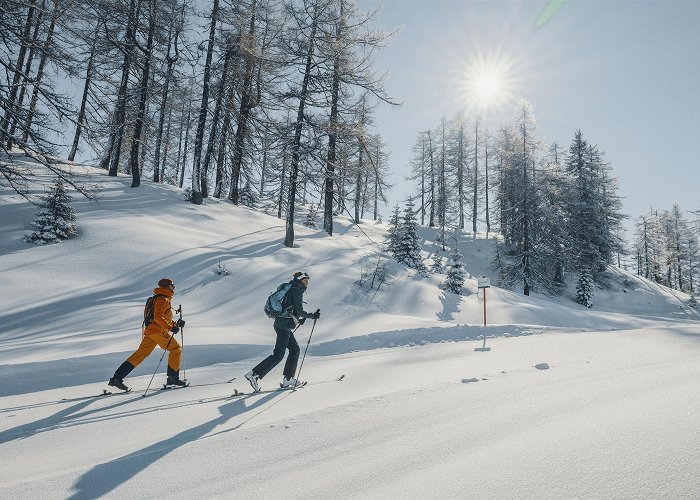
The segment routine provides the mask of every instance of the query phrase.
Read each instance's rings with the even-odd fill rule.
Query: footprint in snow
[[[535,368],[541,370],[546,370],[550,368],[550,367],[551,366],[546,363],[541,363],[536,365],[535,364]]]

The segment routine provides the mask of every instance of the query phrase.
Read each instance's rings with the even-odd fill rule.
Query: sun
[[[470,61],[464,64],[459,75],[461,97],[466,108],[481,111],[497,110],[513,99],[516,82],[514,75],[514,61],[504,54],[498,52],[486,55],[480,54],[473,56]]]
[[[475,75],[472,81],[474,97],[481,102],[487,104],[497,99],[501,90],[503,77],[495,72],[491,71]]]

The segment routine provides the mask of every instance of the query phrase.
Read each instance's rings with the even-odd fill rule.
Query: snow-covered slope
[[[99,185],[100,203],[74,198],[81,233],[60,245],[34,246],[21,242],[36,209],[9,191],[0,191],[0,327],[0,451],[6,478],[0,481],[1,497],[252,497],[473,497],[692,497],[700,491],[697,430],[700,339],[696,312],[683,306],[683,296],[620,271],[608,288],[596,291],[594,310],[583,309],[566,296],[554,300],[491,287],[487,293],[487,327],[482,326],[483,305],[473,277],[489,273],[491,240],[465,235],[459,245],[469,277],[462,297],[440,291],[441,276],[422,277],[397,265],[394,283],[368,295],[353,284],[382,240],[387,227],[367,222],[358,227],[339,217],[334,236],[296,225],[296,248],[283,247],[284,221],[225,201],[208,200],[201,207],[185,203],[180,189],[147,183],[133,190],[127,177],[111,178],[92,168],[73,166]],[[142,397],[138,393],[99,399],[70,399],[100,392],[118,364],[138,346],[143,303],[159,278],[168,276],[178,285],[173,303],[183,305],[186,377],[199,386]],[[298,269],[311,274],[306,310],[321,309],[301,375],[311,385],[295,392],[226,398],[236,390],[249,390],[241,376],[271,350],[275,333],[262,308],[266,295]],[[146,387],[162,353],[157,349],[127,380],[138,390]],[[274,387],[281,376],[281,365],[262,381],[265,389]],[[424,230],[426,255],[435,250],[431,231]],[[311,328],[309,322],[296,335],[304,348]],[[491,351],[475,352],[484,333]],[[226,268],[228,275],[215,274],[218,265]],[[155,385],[164,377],[162,364]]]

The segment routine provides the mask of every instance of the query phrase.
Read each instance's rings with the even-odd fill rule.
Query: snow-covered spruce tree
[[[401,230],[394,255],[397,261],[417,270],[420,274],[427,275],[428,271],[423,261],[421,254],[421,246],[417,232],[417,223],[415,216],[413,199],[409,198],[406,204],[402,221],[400,226]]]
[[[593,286],[594,284],[592,274],[588,269],[585,269],[580,272],[576,287],[577,297],[577,302],[589,308],[593,308],[592,296],[593,298]]]
[[[458,249],[457,245],[455,244],[450,254],[450,255],[447,267],[447,275],[445,281],[442,283],[441,288],[446,291],[460,295],[462,294],[463,286],[465,278],[465,272],[462,260],[462,256]]]
[[[41,198],[43,201],[40,205],[40,210],[32,224],[37,230],[25,237],[25,241],[29,243],[41,244],[57,242],[61,240],[66,239],[76,234],[78,230],[77,226],[74,222],[76,218],[74,211],[69,205],[72,198],[67,193],[63,181],[58,179],[47,195]]]
[[[310,204],[307,214],[303,223],[304,226],[313,229],[318,229],[317,219],[318,211],[318,205]]]
[[[625,216],[621,212],[621,202],[618,196],[616,179],[610,175],[610,165],[604,161],[604,153],[584,139],[579,129],[575,134],[564,164],[570,178],[570,186],[568,211],[569,231],[572,241],[573,254],[571,263],[573,269],[589,268],[593,279],[597,279],[611,262],[615,254],[622,251],[622,245],[618,237],[618,229]]]
[[[401,230],[400,223],[401,225],[398,202],[397,203],[391,216],[389,222],[389,227],[385,241],[385,250],[396,259],[396,252],[400,238]]]
[[[548,291],[556,288],[551,274],[547,269],[551,262],[551,258],[541,240],[546,233],[544,211],[545,202],[543,195],[541,178],[542,174],[540,157],[541,143],[536,134],[536,122],[532,106],[523,99],[516,108],[513,127],[502,131],[503,136],[499,145],[500,155],[499,178],[497,196],[500,214],[500,227],[503,238],[499,246],[498,272],[501,277],[500,285],[512,289],[522,286],[523,294],[528,296],[532,290]]]
[[[430,272],[433,273],[441,274],[445,273],[445,267],[442,256],[440,252],[445,249],[444,232],[440,227],[436,232],[435,243],[436,248],[432,258],[433,263],[430,268]]]
[[[445,267],[442,256],[437,251],[432,258],[433,262],[430,268],[430,272],[434,274],[441,274],[445,273]]]

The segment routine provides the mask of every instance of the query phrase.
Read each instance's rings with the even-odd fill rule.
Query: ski
[[[62,398],[59,402],[72,402],[93,399],[102,398],[104,397],[136,393],[145,393],[145,389],[134,390],[130,388],[126,391],[110,391],[104,388],[102,393],[72,398]],[[192,384],[188,383],[186,387],[200,387],[214,385],[219,385],[229,383],[231,383],[236,380],[236,376],[226,381],[205,383],[197,384]],[[167,389],[176,388],[182,388],[180,387],[167,387]],[[167,390],[164,388],[159,388],[159,390]],[[49,403],[41,403],[41,405],[47,404]]]
[[[344,373],[335,379],[308,383],[308,381],[303,382],[303,383],[296,386],[282,387],[281,383],[279,388],[257,391],[251,391],[239,392],[238,390],[234,390],[234,393],[227,398],[228,399],[244,396],[249,396],[259,394],[268,394],[278,392],[282,392],[286,391],[291,390],[293,391],[297,389],[302,388],[308,385],[316,385],[324,383],[333,382],[337,382],[342,381],[345,377]]]
[[[84,400],[93,399],[119,395],[131,393],[132,391],[130,387],[129,390],[125,391],[114,392],[103,389],[103,392],[99,394],[96,394],[71,398],[62,398],[60,402],[69,402],[80,401]]]
[[[303,388],[309,383],[305,382],[296,386],[280,387],[273,389],[256,391],[240,392],[236,389],[235,389],[233,394],[228,397],[233,398],[243,396],[248,396],[260,394],[267,394],[279,392],[283,392]]]

